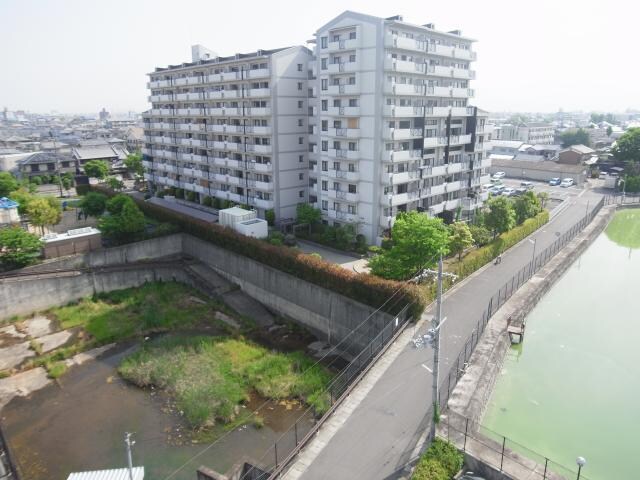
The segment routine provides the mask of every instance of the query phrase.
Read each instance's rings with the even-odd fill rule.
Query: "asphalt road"
[[[398,473],[411,458],[416,446],[429,424],[428,411],[432,402],[431,385],[432,351],[407,345],[337,432],[327,446],[321,450],[302,476],[303,480],[338,479],[390,479],[398,477]],[[448,319],[442,328],[441,345],[441,379],[446,378],[451,365],[457,358],[466,340],[487,308],[488,300],[509,279],[532,259],[533,243],[525,241],[506,252],[500,265],[491,265],[481,273],[467,280],[444,297],[443,313]],[[530,237],[535,240],[538,253],[555,241],[558,235],[568,230],[586,214],[587,209],[592,210],[602,196],[594,192],[575,188],[575,192],[546,226]],[[430,319],[433,312],[429,311],[424,314]]]

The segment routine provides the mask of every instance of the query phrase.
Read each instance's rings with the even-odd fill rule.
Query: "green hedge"
[[[412,476],[412,480],[450,480],[459,472],[463,465],[464,455],[459,452],[455,446],[443,440],[436,438],[421,458]]]
[[[520,225],[502,234],[485,246],[469,253],[457,266],[457,275],[461,278],[466,277],[490,262],[506,250],[519,242],[534,232],[549,221],[549,212],[544,210],[534,217],[526,220]]]
[[[182,215],[135,198],[134,200],[145,214],[162,222],[168,222],[178,226],[183,231],[220,247],[295,276],[299,278],[336,292],[375,308],[379,307],[400,288],[400,292],[381,309],[389,314],[397,314],[407,305],[411,305],[411,315],[417,319],[425,308],[427,300],[417,286],[383,279],[372,275],[354,273],[336,265],[286,247],[273,245],[258,239],[247,237],[225,227],[191,218],[187,219]],[[116,193],[103,186],[92,186],[92,188],[112,197]]]

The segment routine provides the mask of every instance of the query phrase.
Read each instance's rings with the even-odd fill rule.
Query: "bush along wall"
[[[410,305],[410,314],[417,320],[426,306],[428,300],[416,285],[387,280],[369,274],[357,274],[313,256],[303,254],[293,249],[268,243],[258,239],[247,237],[227,228],[195,219],[187,219],[179,214],[136,198],[133,198],[145,215],[163,222],[168,222],[177,226],[183,231],[219,247],[249,258],[319,286],[333,291],[374,308],[382,307],[382,311],[394,315],[400,312],[405,306]],[[112,197],[116,193],[101,185],[96,185],[91,188]],[[391,300],[384,304],[392,296]]]
[[[461,278],[466,277],[490,262],[506,250],[519,242],[544,225],[549,221],[549,212],[545,210],[534,217],[526,220],[520,225],[502,234],[485,246],[469,253],[458,265],[456,274]]]

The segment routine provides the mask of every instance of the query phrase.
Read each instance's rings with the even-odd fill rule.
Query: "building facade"
[[[307,202],[308,166],[308,70],[312,55],[311,51],[301,46],[222,57],[200,46],[193,46],[192,62],[158,69],[150,74],[151,110],[144,114],[145,145],[143,149],[143,161],[147,172],[145,176],[153,189],[174,187],[193,192],[201,202],[206,196],[248,205],[256,210],[263,219],[267,211],[273,210],[277,220],[294,219],[297,204]]]
[[[315,121],[311,121],[309,202],[321,210],[325,221],[333,225],[353,224],[369,243],[378,243],[391,227],[398,213],[413,210],[452,218],[462,212],[464,219],[487,198],[480,185],[489,182],[488,169],[487,136],[484,131],[487,116],[469,103],[475,93],[469,86],[476,73],[469,67],[476,56],[471,49],[472,40],[461,36],[459,32],[439,32],[430,25],[420,26],[403,22],[401,16],[385,19],[347,11],[316,31],[313,97],[311,107]]]

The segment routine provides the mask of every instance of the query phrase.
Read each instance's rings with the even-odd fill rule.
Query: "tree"
[[[87,176],[92,177],[99,179],[103,179],[108,175],[109,171],[109,165],[107,161],[99,160],[92,160],[87,162],[84,166],[84,171]]]
[[[434,266],[440,254],[444,255],[448,254],[448,229],[440,218],[429,217],[424,214],[413,211],[399,214],[392,229],[393,244],[390,249],[384,251],[370,260],[369,265],[373,274],[389,279],[404,280],[415,274],[418,270]]]
[[[122,243],[128,240],[135,239],[138,235],[144,231],[146,222],[143,213],[131,198],[125,195],[118,195],[107,202],[107,210],[111,213],[102,217],[99,222],[99,228],[105,236],[109,237],[117,243]]]
[[[613,153],[617,160],[629,163],[640,162],[640,127],[628,129],[617,141],[615,148],[613,149]]]
[[[590,146],[589,136],[588,132],[581,128],[576,131],[568,131],[561,134],[561,138],[562,146],[566,148],[573,145],[577,145],[581,144],[586,146]]]
[[[21,187],[14,191],[9,194],[9,198],[10,198],[18,203],[18,213],[22,215],[26,214],[28,205],[35,197],[31,193],[25,186],[21,186]]]
[[[515,226],[516,215],[511,201],[507,197],[501,196],[493,197],[486,203],[489,209],[484,218],[486,227],[490,229],[493,233],[494,238],[498,233],[502,233],[509,230]]]
[[[269,226],[271,226],[275,225],[275,219],[276,221],[275,213],[273,209],[269,209],[265,211],[265,220],[267,220]]]
[[[481,225],[472,225],[469,227],[474,243],[478,248],[487,244],[491,241],[491,233],[488,229]]]
[[[608,137],[611,136],[611,135],[613,131],[611,126],[607,126],[606,133]]]
[[[102,215],[105,211],[107,202],[107,198],[104,194],[96,192],[88,192],[82,199],[79,205],[81,209],[86,215],[94,217],[98,217]]]
[[[526,219],[531,218],[538,214],[542,209],[539,198],[531,191],[527,191],[526,193],[516,199],[514,203],[514,208],[516,216],[516,222],[519,224],[523,223]]]
[[[65,173],[61,178],[61,182],[64,189],[67,190],[71,189],[74,183],[74,179],[72,174],[68,173]]]
[[[542,191],[537,194],[537,196],[541,204],[541,208],[544,208],[546,204],[550,197],[548,193],[543,191]]]
[[[39,254],[42,246],[42,243],[37,236],[26,231],[19,227],[12,227],[0,229],[0,264],[4,269],[19,268],[32,263]]]
[[[113,190],[116,191],[122,190],[125,186],[123,182],[114,177],[108,177],[106,180],[107,185]]]
[[[33,199],[27,204],[26,212],[31,223],[36,226],[40,226],[43,236],[44,234],[44,227],[48,225],[54,225],[60,222],[62,218],[62,208],[59,201],[53,197],[38,197]]]
[[[307,203],[299,203],[296,208],[296,213],[298,224],[308,224],[309,234],[313,225],[319,223],[321,220],[321,211],[315,208]]]
[[[139,176],[142,176],[144,172],[144,168],[142,162],[142,156],[141,152],[135,152],[128,155],[124,162],[128,170],[133,173]]]
[[[7,172],[0,172],[0,197],[8,197],[9,193],[15,190],[19,187],[19,183],[14,176]]]
[[[473,238],[469,226],[463,222],[455,222],[450,226],[449,247],[450,252],[458,255],[458,260],[461,260],[462,253],[473,244]]]

